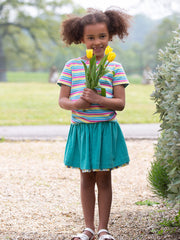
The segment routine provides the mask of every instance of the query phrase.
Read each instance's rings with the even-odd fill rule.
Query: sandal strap
[[[90,228],[85,228],[84,231],[88,231],[89,232],[93,235],[95,235],[95,232]]]
[[[107,229],[101,229],[98,231],[98,235],[103,232],[109,233]]]
[[[73,239],[78,238],[81,240],[89,240],[90,239],[86,234],[82,233],[80,234],[74,235],[71,240],[75,240]]]
[[[102,237],[99,238],[99,240],[102,240],[106,239],[115,240],[113,236],[109,233],[107,229],[102,229],[98,231],[98,235],[103,232],[108,233],[100,236]]]
[[[93,230],[89,228],[85,228],[84,231],[87,231],[91,233],[92,235],[92,237],[87,237],[89,236],[84,233],[78,234],[73,236],[71,240],[73,240],[75,238],[79,238],[81,240],[90,240],[94,238],[94,234],[95,234]]]
[[[115,240],[114,237],[109,234],[105,234],[107,235],[102,235],[99,239],[99,240],[103,240],[107,239],[111,240]]]

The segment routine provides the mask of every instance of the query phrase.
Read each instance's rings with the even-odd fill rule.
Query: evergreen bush
[[[167,189],[170,182],[167,171],[164,165],[163,166],[163,161],[159,160],[154,161],[151,165],[151,171],[149,173],[149,181],[153,187],[152,190],[154,193],[160,197],[165,198],[167,198],[168,194],[168,193]]]
[[[156,68],[156,72],[153,74],[152,79],[154,83],[155,89],[152,95],[152,99],[153,99],[156,105],[156,113],[159,114],[161,123],[160,126],[162,133],[158,140],[155,151],[155,158],[150,170],[149,174],[148,179],[155,193],[162,197],[167,199],[175,204],[177,204],[180,200],[180,26],[174,33],[172,40],[168,44],[164,51],[160,50],[158,55],[161,65]]]

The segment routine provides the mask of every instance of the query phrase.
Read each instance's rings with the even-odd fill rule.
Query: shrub
[[[159,60],[161,61],[161,65],[156,68],[157,71],[153,74],[152,79],[154,83],[155,89],[152,95],[152,98],[156,104],[156,113],[159,113],[161,124],[160,126],[162,133],[158,140],[155,151],[155,159],[151,167],[148,178],[152,187],[158,195],[163,197],[167,197],[167,199],[175,204],[180,201],[180,27],[174,34],[173,38],[166,48],[165,51],[159,50]]]
[[[167,189],[170,182],[167,171],[162,161],[158,160],[155,160],[151,165],[151,171],[149,173],[148,179],[152,187],[152,190],[155,194],[159,196],[159,197],[166,198],[168,197],[168,193]]]

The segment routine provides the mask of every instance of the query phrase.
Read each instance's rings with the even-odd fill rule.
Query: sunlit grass
[[[48,81],[49,73],[45,72],[25,72],[21,71],[23,72],[7,72],[7,76],[8,82],[12,82],[13,83],[18,82],[18,83],[22,82],[26,83],[30,82],[43,83],[41,82],[47,83]]]
[[[118,112],[118,121],[121,123],[154,123],[158,122],[158,118],[159,119],[157,114],[154,114],[156,110],[155,104],[154,103],[150,98],[151,93],[153,92],[154,88],[152,85],[142,85],[130,84],[126,89],[126,106],[123,112]]]
[[[1,99],[0,104],[0,125],[30,125],[63,124],[70,124],[71,112],[61,109],[58,105],[58,99],[60,88],[56,84],[42,83],[13,83],[10,82],[6,83],[0,83],[0,95]],[[126,88],[126,107],[124,111],[118,113],[118,121],[121,123],[153,123],[158,122],[158,115],[154,116],[153,114],[155,111],[155,106],[154,102],[150,99],[150,95],[153,90],[153,86],[149,85],[134,85],[132,84]]]

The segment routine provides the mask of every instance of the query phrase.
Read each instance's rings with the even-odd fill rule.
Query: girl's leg
[[[96,179],[98,190],[98,198],[99,216],[99,225],[98,230],[103,229],[107,229],[109,220],[111,206],[112,200],[112,192],[111,175],[111,171],[101,171],[96,173]]]
[[[96,173],[94,172],[86,173],[82,173],[81,171],[81,199],[82,205],[85,221],[86,227],[90,228],[93,230],[95,229],[94,224],[94,220],[95,202],[95,191]],[[89,232],[85,233],[89,236]],[[91,238],[91,233],[90,236]]]

